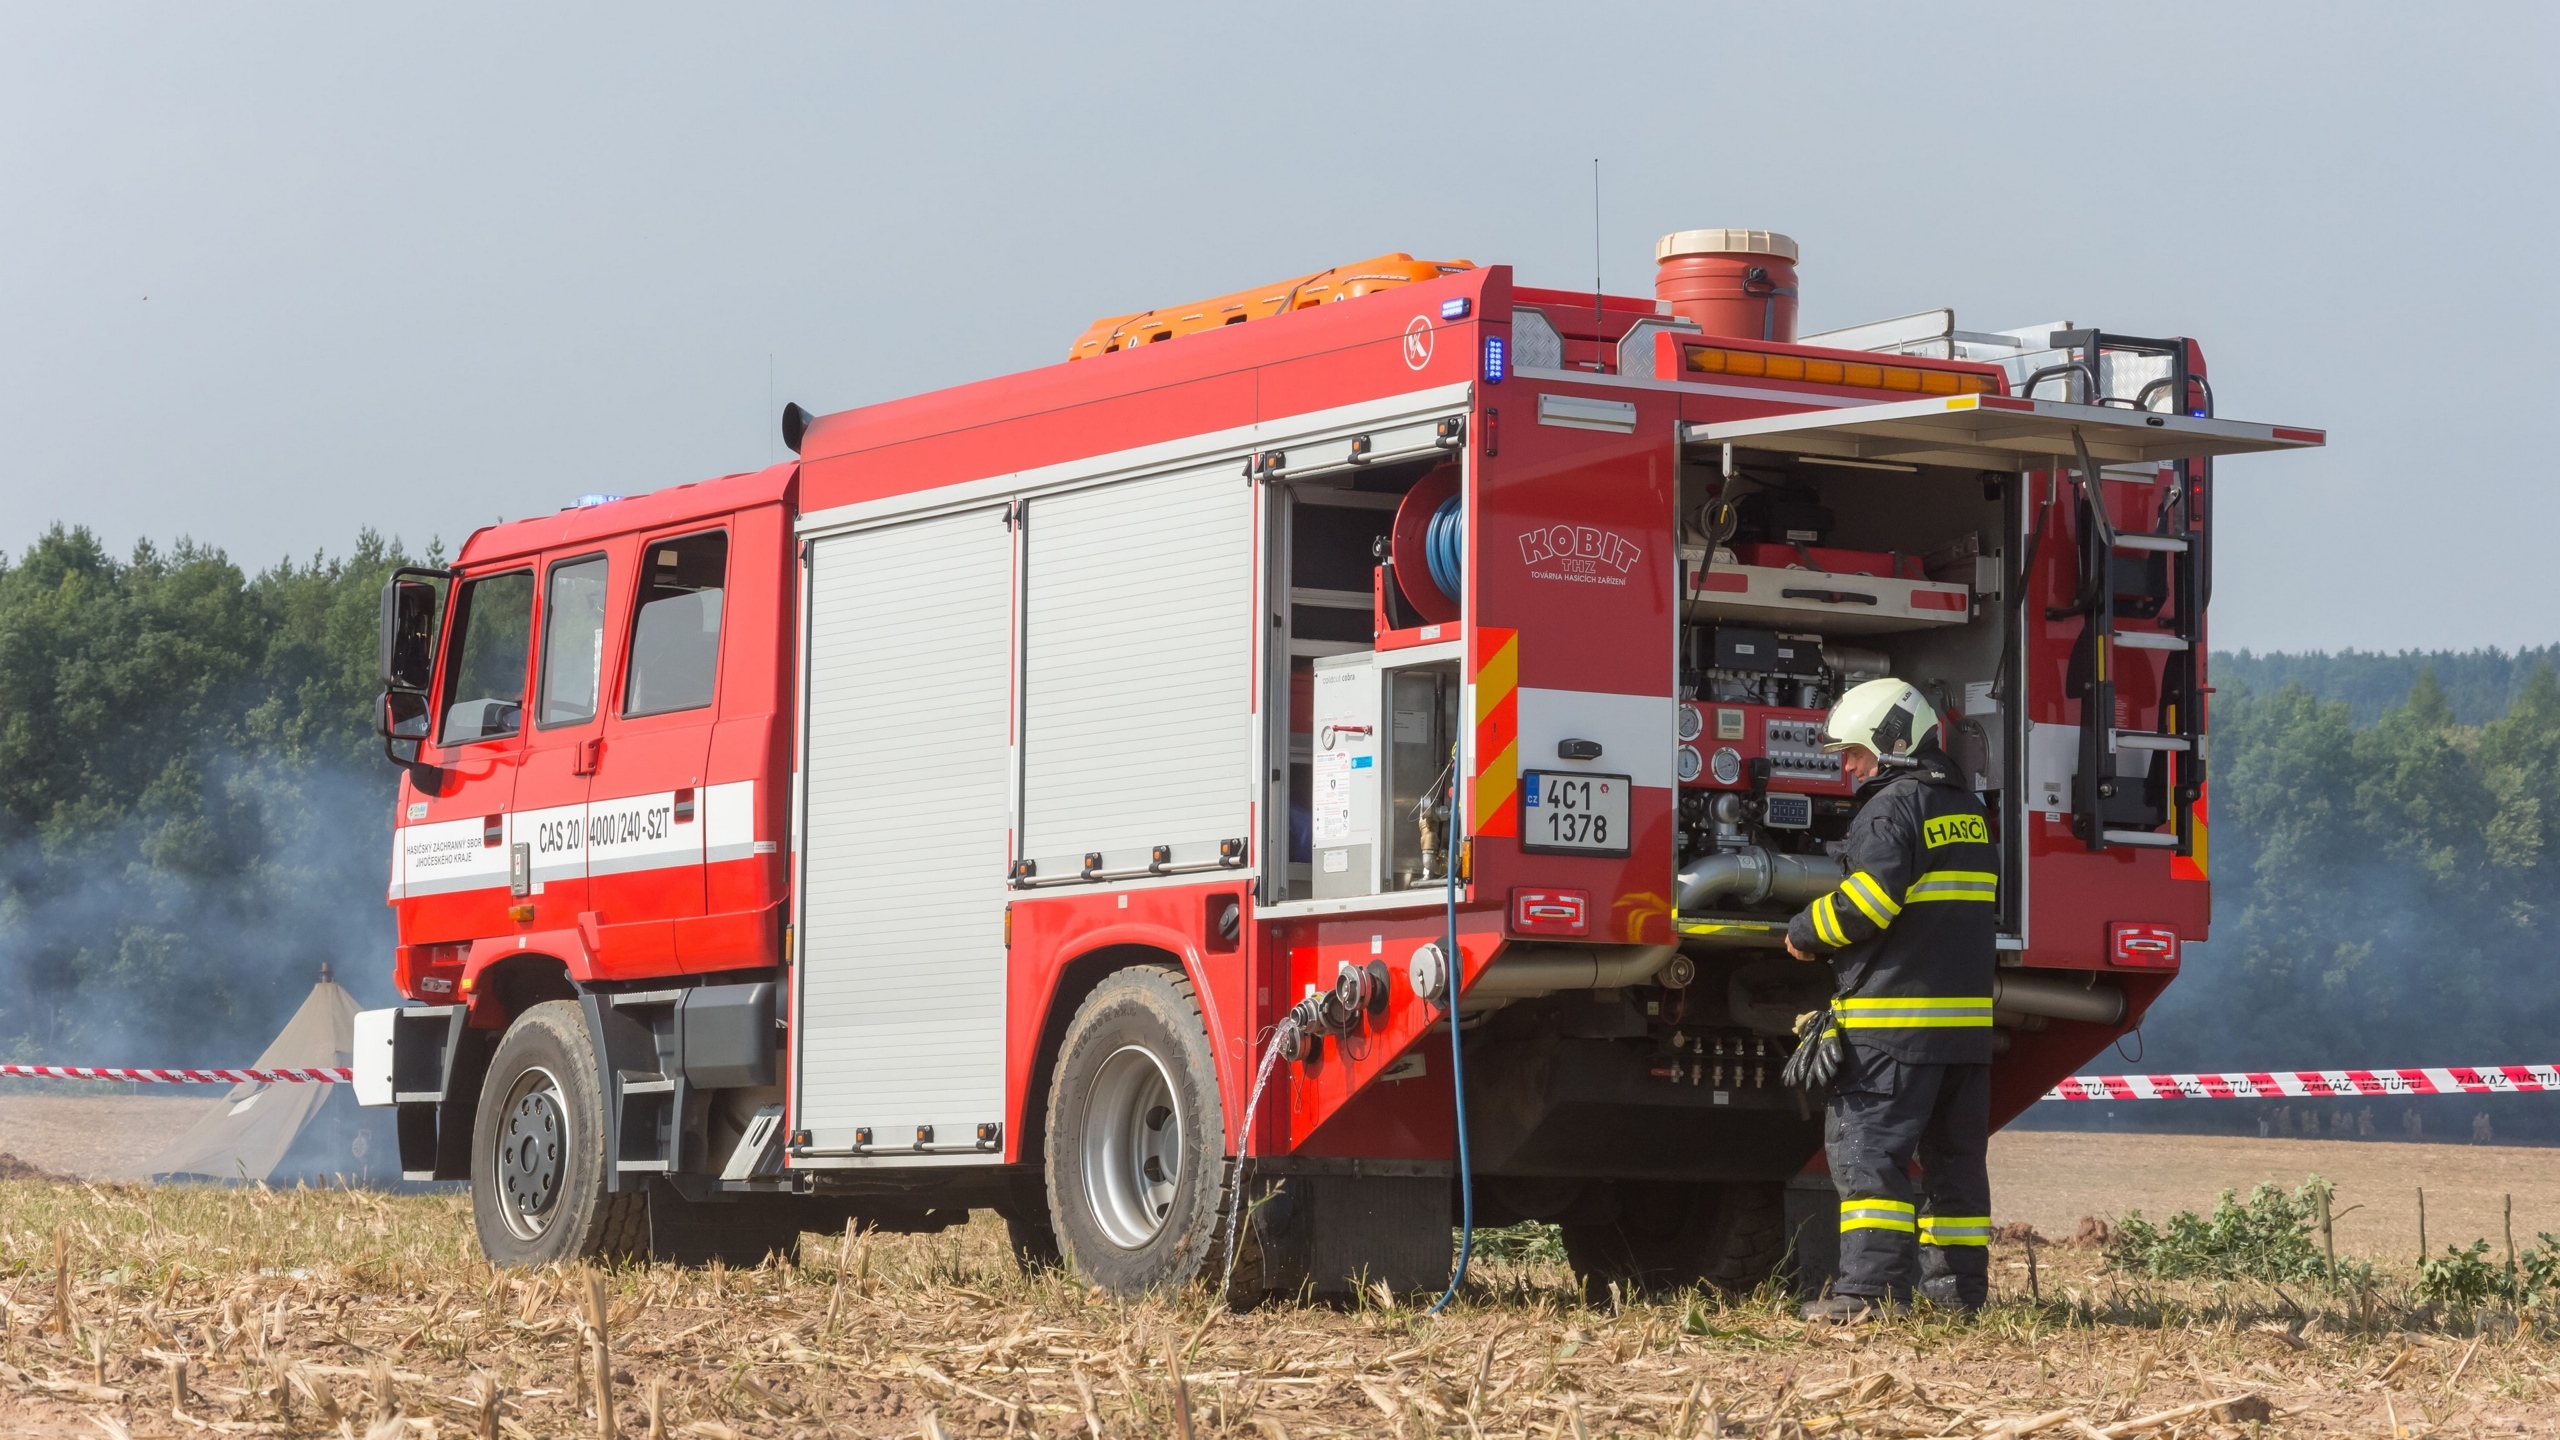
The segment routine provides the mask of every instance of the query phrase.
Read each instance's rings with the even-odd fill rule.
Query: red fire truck
[[[384,591],[383,732],[401,777],[390,877],[401,1006],[359,1024],[361,1098],[395,1108],[405,1171],[470,1184],[483,1248],[506,1264],[607,1253],[750,1259],[844,1223],[932,1231],[993,1208],[1026,1261],[1057,1259],[1118,1292],[1224,1275],[1234,1297],[1446,1282],[1455,1223],[1556,1222],[1578,1272],[1631,1284],[1752,1283],[1792,1251],[1812,1274],[1829,1246],[1818,1110],[1778,1081],[1797,1017],[1825,1002],[1830,976],[1778,948],[1787,915],[1833,884],[1854,794],[1816,739],[1831,698],[1865,677],[1905,676],[1945,715],[1945,743],[1988,800],[2001,850],[1998,1120],[2137,1025],[2209,922],[2205,640],[2215,456],[2321,445],[2321,432],[2218,418],[2197,343],[2057,323],[1969,332],[1945,310],[1799,338],[1795,242],[1767,231],[1700,230],[1662,241],[1652,297],[1528,288],[1506,267],[1392,255],[1199,303],[1101,320],[1052,367],[833,414],[784,413],[791,463],[479,530],[446,572],[404,571]]]

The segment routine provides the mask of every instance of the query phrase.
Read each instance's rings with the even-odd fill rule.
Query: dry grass
[[[2023,1254],[1999,1255],[2000,1303],[1971,1325],[1925,1314],[1855,1331],[1802,1325],[1776,1295],[1624,1303],[1580,1295],[1551,1260],[1490,1265],[1451,1316],[1425,1317],[1416,1297],[1374,1297],[1352,1310],[1277,1305],[1242,1317],[1213,1311],[1199,1292],[1124,1305],[1055,1274],[1016,1274],[997,1226],[987,1218],[935,1237],[809,1238],[805,1264],[741,1272],[642,1266],[602,1276],[612,1408],[623,1436],[1245,1435],[1281,1440],[1327,1435],[1895,1437],[2515,1434],[2560,1430],[2560,1358],[2535,1317],[2412,1315],[2385,1293],[2354,1304],[2253,1286],[2149,1286],[2100,1275],[2093,1252],[2039,1249],[2040,1304],[2024,1297]],[[478,1260],[459,1196],[0,1183],[0,1270],[6,1303],[0,1429],[12,1435],[594,1436],[595,1317],[581,1275],[500,1273]],[[52,1328],[58,1284],[70,1297],[69,1325]]]

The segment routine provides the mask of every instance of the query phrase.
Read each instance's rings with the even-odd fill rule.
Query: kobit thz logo
[[[1524,559],[1532,577],[1584,584],[1626,585],[1626,575],[1642,556],[1639,547],[1616,534],[1593,527],[1558,525],[1525,532],[1519,537]]]

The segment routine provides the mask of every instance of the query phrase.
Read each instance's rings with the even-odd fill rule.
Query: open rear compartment
[[[1573,1178],[1772,1185],[1795,1173],[1820,1145],[1820,1117],[1779,1079],[1799,1016],[1829,997],[1829,968],[1792,961],[1782,947],[1787,919],[1842,878],[1830,846],[1846,837],[1855,791],[1818,743],[1828,708],[1845,688],[1881,675],[1909,679],[1947,718],[1952,752],[1995,806],[2015,788],[2016,747],[2001,718],[2012,644],[2001,543],[2018,515],[2015,477],[1950,467],[1826,467],[1786,454],[1683,444],[1679,493],[1682,556],[1678,652],[1677,954],[1636,984],[1500,994],[1498,977],[1470,998],[1480,1036],[1470,1047],[1472,1127],[1496,1215],[1549,1219],[1607,1213],[1637,1191],[1570,1184]]]
[[[1686,1009],[1714,1030],[1673,1048],[1669,1067],[1695,1087],[1775,1085],[1775,1064],[1761,1070],[1763,1044],[1790,1045],[1794,1019],[1829,994],[1828,970],[1792,962],[1782,950],[1787,918],[1841,880],[1835,848],[1855,812],[1854,788],[1819,743],[1827,710],[1846,689],[1880,676],[1908,680],[1941,715],[1943,745],[1992,810],[1995,833],[2010,827],[2021,751],[2004,716],[2014,715],[2015,634],[2004,536],[2017,533],[2017,476],[1964,468],[1827,461],[1793,453],[1690,444],[1683,447],[1678,928],[1690,983]],[[2004,902],[2003,934],[2018,933]],[[1717,1064],[1738,1050],[1751,1064]]]

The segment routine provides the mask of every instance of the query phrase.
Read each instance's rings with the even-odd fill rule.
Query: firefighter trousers
[[[1913,1293],[1915,1260],[1920,1293],[1940,1305],[1975,1308],[1987,1299],[1990,1195],[1986,1159],[1990,1094],[1989,1065],[1908,1063],[1853,1043],[1826,1113],[1826,1155],[1841,1202],[1837,1294],[1903,1298]],[[1916,1189],[1909,1172],[1915,1158],[1922,1170]]]

